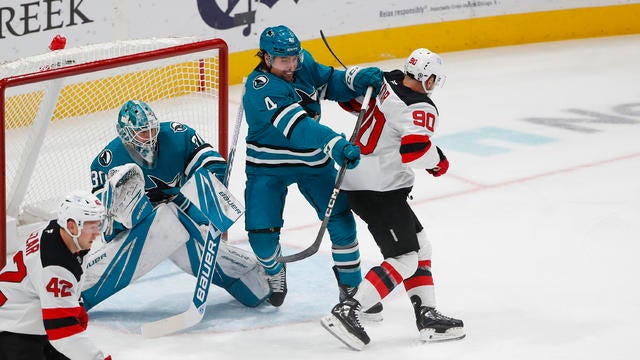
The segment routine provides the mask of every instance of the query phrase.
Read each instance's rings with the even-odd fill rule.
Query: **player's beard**
[[[295,74],[294,70],[289,72],[283,72],[281,77],[285,80],[289,82],[293,82]]]

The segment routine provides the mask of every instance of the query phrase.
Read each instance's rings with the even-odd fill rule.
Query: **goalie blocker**
[[[150,271],[161,262],[168,258],[184,271],[192,275],[197,275],[206,238],[215,237],[226,231],[244,212],[244,208],[218,179],[206,169],[201,169],[188,180],[175,198],[166,203],[162,203],[153,208],[144,192],[144,180],[141,169],[135,164],[131,163],[113,168],[109,173],[107,182],[101,194],[111,221],[118,221],[106,231],[108,241],[87,256],[82,298],[87,311]],[[220,242],[216,259],[204,258],[206,265],[215,265],[212,283],[225,289],[237,300],[247,306],[257,306],[269,296],[270,290],[263,270],[251,252]],[[110,238],[108,233],[120,224],[127,229]],[[199,283],[206,280],[198,279]]]

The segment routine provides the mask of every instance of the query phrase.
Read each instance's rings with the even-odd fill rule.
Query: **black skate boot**
[[[379,322],[383,320],[382,312],[384,307],[380,301],[370,308],[361,313],[360,319],[365,322]],[[341,302],[348,298],[353,296],[357,292],[357,287],[352,287],[340,284],[337,269],[334,265],[333,269],[335,277],[338,282],[339,290],[339,301]]]
[[[270,296],[267,300],[270,304],[276,307],[281,306],[285,298],[287,293],[286,274],[286,265],[283,265],[282,269],[278,273],[274,275],[268,275],[267,278],[270,288],[272,292]]]
[[[432,342],[452,340],[457,340],[465,337],[463,321],[442,315],[435,308],[431,307],[421,306],[421,301],[419,297],[414,295],[411,299],[414,309],[416,317],[416,324],[420,334],[421,340],[428,342]]]
[[[362,350],[366,344],[370,343],[370,339],[360,322],[359,318],[361,311],[361,304],[356,300],[350,297],[335,305],[330,314],[321,320],[322,326],[339,340],[349,347],[355,350]]]

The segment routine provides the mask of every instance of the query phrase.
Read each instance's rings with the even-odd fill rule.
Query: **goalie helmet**
[[[67,195],[59,206],[57,220],[58,225],[68,233],[72,237],[75,244],[80,250],[81,248],[78,242],[78,238],[86,221],[100,221],[100,225],[99,231],[104,232],[106,225],[106,211],[100,200],[94,195],[85,191],[76,191]],[[70,219],[74,221],[78,228],[77,234],[72,234],[68,228],[67,223]]]
[[[301,45],[299,40],[295,33],[287,27],[283,25],[272,27],[268,27],[261,33],[259,46],[261,50],[272,58],[276,56],[288,57],[289,56],[298,56],[298,64],[301,64],[303,59]],[[268,65],[272,65],[270,62]]]
[[[119,136],[123,143],[134,160],[141,166],[148,168],[154,168],[157,152],[157,138],[159,130],[159,121],[151,108],[145,102],[134,100],[130,100],[125,103],[120,110],[116,127]]]
[[[423,47],[418,49],[414,50],[404,63],[404,70],[405,74],[420,82],[423,88],[428,95],[431,95],[436,86],[441,87],[443,86],[446,79],[443,69],[442,60],[440,56]],[[434,86],[431,90],[427,89],[426,82],[433,74],[435,77]]]

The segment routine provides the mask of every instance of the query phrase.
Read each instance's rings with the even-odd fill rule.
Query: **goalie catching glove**
[[[110,221],[115,220],[119,222],[128,229],[132,228],[152,212],[153,207],[145,193],[143,172],[139,166],[133,163],[128,163],[111,169],[108,174],[103,195],[103,201]],[[110,225],[107,234],[112,229]]]

